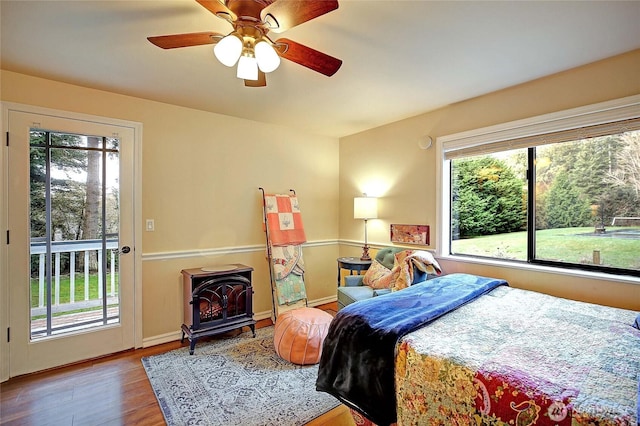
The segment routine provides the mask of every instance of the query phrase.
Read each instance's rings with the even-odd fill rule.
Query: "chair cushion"
[[[364,300],[370,298],[374,296],[374,291],[371,287],[365,286],[356,286],[352,287],[339,287],[337,292],[337,296],[339,307],[340,309],[352,303],[360,300]]]
[[[363,281],[364,275],[347,275],[345,276],[344,277],[344,286],[361,286],[363,285]]]

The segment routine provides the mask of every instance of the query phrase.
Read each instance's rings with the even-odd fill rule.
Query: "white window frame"
[[[527,263],[485,258],[471,258],[450,254],[450,236],[451,232],[450,213],[451,188],[450,183],[450,160],[446,160],[446,154],[463,149],[547,133],[563,131],[605,123],[630,119],[640,117],[640,94],[627,97],[529,118],[440,137],[436,138],[436,192],[437,201],[436,220],[438,227],[436,238],[436,254],[440,258],[492,265],[559,272],[565,272],[572,275],[586,275],[591,276],[603,274],[558,267],[541,266]],[[640,282],[637,278],[616,276],[625,281]]]

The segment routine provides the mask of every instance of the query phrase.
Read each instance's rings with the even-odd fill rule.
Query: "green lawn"
[[[69,303],[70,299],[70,277],[67,275],[60,275],[60,304]],[[84,300],[84,274],[77,273],[75,276],[75,301],[80,301]],[[89,277],[89,299],[92,300],[98,299],[98,276],[92,273]],[[38,279],[31,279],[31,307],[38,307],[39,284]],[[110,274],[107,274],[107,295],[109,292],[111,287]],[[52,300],[55,300],[55,284],[52,279]],[[116,275],[115,290],[118,294],[119,285],[117,276]],[[45,284],[45,298],[46,296],[46,282]]]
[[[560,261],[572,263],[593,263],[593,254],[597,249],[600,253],[601,264],[605,266],[640,270],[640,238],[620,238],[594,235],[594,227],[567,228],[536,231],[536,257],[540,259]],[[526,260],[526,232],[516,232],[510,233],[452,241],[452,252],[460,254],[466,254],[508,259]],[[617,230],[629,230],[640,231],[640,227],[608,227],[606,236]]]

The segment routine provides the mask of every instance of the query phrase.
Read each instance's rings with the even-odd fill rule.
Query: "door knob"
[[[131,249],[130,248],[129,246],[123,246],[119,251],[120,254],[125,254],[129,253]]]

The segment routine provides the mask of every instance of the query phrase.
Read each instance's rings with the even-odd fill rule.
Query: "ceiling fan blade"
[[[334,0],[311,1],[291,0],[276,0],[261,11],[261,18],[266,24],[270,31],[277,33],[283,32],[302,23],[323,15],[338,8],[338,1]]]
[[[274,46],[282,58],[286,59],[306,67],[327,76],[331,76],[335,74],[342,64],[341,60],[298,43],[285,38],[282,38],[275,41]]]
[[[146,38],[153,44],[164,49],[169,49],[186,47],[209,44],[215,44],[226,35],[214,32],[201,32],[197,33],[191,33],[148,37]]]
[[[236,14],[226,7],[226,6],[222,0],[196,0],[197,2],[212,13],[221,18],[227,20],[231,22],[236,20],[237,18]]]
[[[256,80],[244,80],[244,85],[247,87],[265,87],[266,85],[266,77],[265,73],[259,70],[258,71],[258,79]]]

